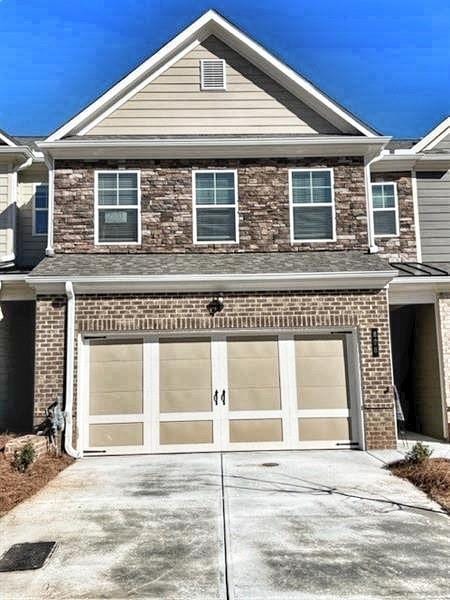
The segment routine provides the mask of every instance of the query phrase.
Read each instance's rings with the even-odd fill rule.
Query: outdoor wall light
[[[213,316],[224,308],[224,302],[223,297],[222,295],[218,295],[207,305],[208,311],[211,316]]]

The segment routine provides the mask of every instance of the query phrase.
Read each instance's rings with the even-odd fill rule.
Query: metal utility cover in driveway
[[[13,545],[0,559],[0,572],[8,572],[30,570],[42,568],[56,546],[56,542],[38,542],[34,543],[21,543]]]

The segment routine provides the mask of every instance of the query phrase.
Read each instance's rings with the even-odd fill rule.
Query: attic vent
[[[201,60],[201,90],[226,90],[225,61],[220,59],[208,59],[206,60]]]

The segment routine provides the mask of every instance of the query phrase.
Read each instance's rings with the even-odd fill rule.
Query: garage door
[[[349,366],[354,361],[349,350],[352,334],[301,336],[283,333],[279,335],[227,335],[176,337],[144,337],[140,339],[86,340],[88,375],[88,389],[83,430],[84,448],[89,451],[114,452],[167,452],[348,447],[359,443],[359,417]]]

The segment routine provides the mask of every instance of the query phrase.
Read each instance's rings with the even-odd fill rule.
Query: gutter
[[[71,277],[71,284],[77,288],[77,292],[85,294],[96,293],[110,293],[116,291],[131,293],[135,291],[146,292],[237,291],[241,290],[252,291],[268,290],[325,289],[367,289],[383,287],[398,275],[394,269],[383,271],[298,273],[272,273],[256,274],[252,273],[232,274],[205,274],[159,275],[154,276],[144,275],[100,276],[77,276]],[[35,288],[40,288],[41,293],[55,291],[55,287],[60,291],[66,284],[67,276],[36,276],[27,277],[26,282]]]
[[[73,423],[72,419],[73,401],[74,358],[75,332],[75,295],[71,281],[65,281],[65,290],[67,298],[66,346],[66,375],[65,398],[65,407],[64,411],[65,419],[65,424],[64,447],[67,454],[74,458],[81,458],[81,453],[72,446],[72,427]]]

